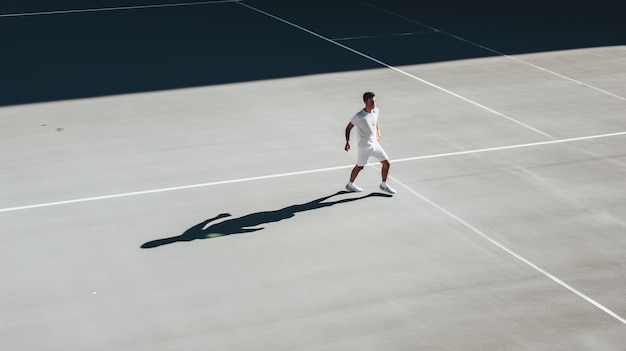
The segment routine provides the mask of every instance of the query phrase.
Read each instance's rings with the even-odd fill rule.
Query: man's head
[[[372,92],[367,92],[363,94],[363,101],[365,104],[366,109],[369,110],[373,109],[375,106],[375,94]]]

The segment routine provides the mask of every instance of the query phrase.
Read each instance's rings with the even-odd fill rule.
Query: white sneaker
[[[383,191],[393,195],[394,193],[395,195],[396,191],[388,185],[386,185],[380,184],[379,188]]]
[[[364,189],[360,188],[354,184],[348,183],[345,188],[349,191],[352,192],[362,192],[363,190]]]

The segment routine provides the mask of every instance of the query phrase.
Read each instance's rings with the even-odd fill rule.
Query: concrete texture
[[[607,37],[603,25],[614,17],[587,13],[588,38],[563,48],[559,28],[536,45],[526,37],[511,36],[505,9],[491,6],[452,24],[438,4],[422,10],[401,1],[358,6],[350,1],[315,4],[269,1],[245,1],[267,15],[237,3],[0,18],[0,26],[13,29],[58,21],[58,42],[69,23],[98,29],[99,22],[146,24],[140,33],[124,27],[99,38],[92,49],[109,42],[109,59],[130,49],[136,59],[82,63],[89,70],[105,67],[114,75],[133,71],[127,81],[118,75],[103,88],[85,78],[71,61],[85,59],[59,49],[54,55],[69,78],[66,84],[45,73],[56,65],[39,56],[14,67],[25,79],[1,86],[7,93],[0,109],[0,274],[0,339],[5,350],[626,350],[626,239],[626,151],[626,65],[620,30]],[[379,167],[367,166],[356,182],[366,190],[355,195],[342,192],[357,151],[343,152],[343,131],[350,117],[362,107],[360,96],[366,90],[376,91],[384,146],[392,159],[391,184],[399,192],[391,198],[378,192]],[[184,66],[189,53],[165,57],[153,56],[155,67],[178,66],[139,85],[134,80],[157,71],[132,69],[151,54],[145,41],[114,46],[119,34],[129,30],[128,38],[148,38],[171,49],[171,41],[148,34],[168,17],[178,24],[205,16],[214,19],[189,36],[199,41],[204,30],[212,34],[205,49],[189,49],[203,57]],[[487,18],[496,18],[507,40],[480,30]],[[243,53],[234,49],[250,40],[265,50]],[[576,9],[564,14],[571,31],[578,32]],[[52,10],[52,8],[6,8],[4,13]],[[547,29],[548,20],[528,25],[528,32]],[[172,36],[184,41],[184,28],[171,26]],[[242,18],[246,23],[236,31],[210,32],[216,28],[236,28]],[[38,82],[31,96],[24,87]],[[43,76],[30,71],[41,63]],[[177,72],[197,80],[177,79]],[[102,7],[143,4],[106,4]]]

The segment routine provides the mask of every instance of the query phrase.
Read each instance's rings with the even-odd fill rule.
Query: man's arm
[[[349,143],[351,129],[355,126],[350,122],[349,122],[345,130],[345,135],[346,143],[344,149],[345,151],[349,151],[350,147],[350,141]]]
[[[376,130],[377,140],[380,141],[381,139],[381,135],[379,125],[377,121],[376,123]]]

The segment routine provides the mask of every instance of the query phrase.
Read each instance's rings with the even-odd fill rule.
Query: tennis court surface
[[[321,1],[308,3],[267,0],[182,2],[159,0],[98,1],[89,2],[19,3],[0,5],[0,36],[6,49],[0,60],[6,71],[0,85],[0,274],[0,339],[7,350],[626,350],[626,54],[623,3],[602,1],[589,8],[528,2],[515,5],[486,2],[480,6],[447,2],[424,4],[402,1]],[[380,112],[381,142],[392,161],[389,183],[398,191],[393,197],[379,192],[380,166],[372,162],[356,179],[364,193],[344,192],[357,148],[345,153],[343,132],[351,116],[363,107],[361,95],[374,90]]]

